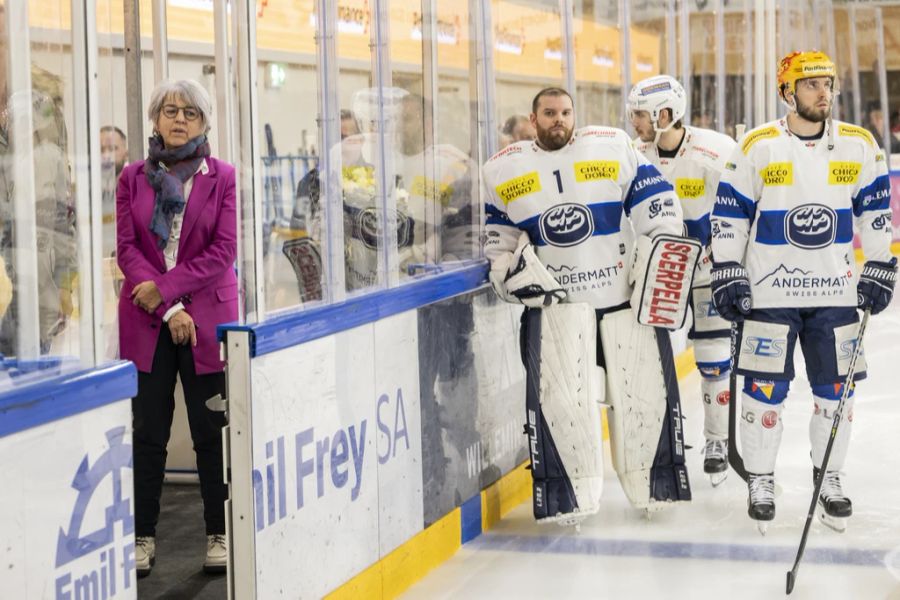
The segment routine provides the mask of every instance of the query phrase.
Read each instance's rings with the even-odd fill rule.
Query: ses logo
[[[744,340],[744,344],[745,352],[753,355],[770,358],[780,358],[785,354],[786,340],[782,338],[776,339],[754,336],[750,336]]]
[[[835,211],[829,207],[817,204],[805,204],[790,210],[785,218],[784,227],[785,237],[791,245],[805,249],[817,249],[826,247],[834,243],[837,226],[837,216]]]
[[[110,447],[91,464],[87,453],[83,458],[72,481],[72,487],[78,492],[67,529],[60,528],[57,539],[56,558],[55,596],[58,600],[85,599],[106,600],[134,586],[135,567],[133,533],[135,529],[130,497],[123,497],[123,490],[128,493],[132,488],[130,478],[123,484],[123,471],[132,469],[132,446],[124,443],[125,427],[118,427],[105,432]],[[86,522],[94,523],[105,518],[103,526],[94,531],[83,531]],[[110,497],[102,497],[95,493],[98,489],[109,490]],[[120,532],[116,534],[116,523],[120,524]],[[100,485],[109,480],[109,485]],[[89,514],[89,506],[94,508]]]
[[[554,207],[546,211],[541,215],[539,224],[542,237],[550,245],[560,247],[567,247],[577,245],[590,237],[594,231],[593,215],[588,208],[580,204],[566,203]]]

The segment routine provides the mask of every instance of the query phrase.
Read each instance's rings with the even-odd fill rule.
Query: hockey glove
[[[721,317],[729,321],[740,321],[751,312],[752,303],[750,283],[745,268],[740,263],[734,262],[715,263],[711,271],[711,288],[714,304]]]
[[[859,309],[864,310],[871,308],[871,314],[877,314],[884,310],[890,304],[892,297],[897,275],[897,259],[892,257],[889,262],[867,261],[865,264],[857,286],[857,301]]]
[[[522,232],[515,252],[495,260],[492,266],[490,278],[497,293],[506,301],[518,303],[534,308],[549,306],[565,299],[567,295],[565,291],[547,270],[537,257],[526,233]]]

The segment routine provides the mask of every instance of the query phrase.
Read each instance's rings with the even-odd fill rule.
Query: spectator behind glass
[[[865,127],[872,134],[875,139],[876,144],[880,147],[885,148],[884,139],[884,115],[879,102],[871,102],[867,107],[865,122]],[[900,141],[896,137],[892,135],[890,147],[890,152],[895,153],[900,152]]]
[[[114,256],[115,244],[115,195],[117,180],[127,161],[127,141],[124,133],[119,127],[108,125],[101,128],[100,133],[101,155],[102,210],[103,220],[102,236],[104,257]]]
[[[510,144],[520,141],[533,141],[536,137],[536,131],[528,116],[524,115],[513,115],[506,120],[501,131],[501,133]]]
[[[71,204],[69,170],[66,155],[67,135],[63,114],[63,84],[60,78],[46,70],[31,65],[31,91],[10,96],[7,78],[7,50],[5,37],[0,36],[0,308],[9,307],[0,326],[0,354],[18,355],[17,338],[19,323],[15,294],[17,279],[15,271],[15,255],[17,251],[36,251],[38,294],[38,328],[40,352],[44,354],[50,352],[52,341],[63,332],[73,311],[73,284],[77,270],[77,253],[75,239],[74,209]],[[32,117],[36,240],[17,239],[14,215],[14,159],[9,128],[17,110],[22,110],[31,103]],[[0,5],[0,31],[5,31],[5,9]]]
[[[221,427],[225,421],[223,413],[209,411],[204,401],[225,391],[224,363],[220,360],[215,326],[237,319],[236,232],[235,173],[233,166],[211,156],[206,134],[211,124],[211,102],[204,88],[192,80],[160,83],[153,91],[147,112],[153,127],[148,159],[125,166],[117,187],[117,259],[126,279],[119,300],[120,357],[134,362],[138,370],[138,392],[132,403],[134,422],[135,558],[139,577],[149,574],[155,555],[155,537],[168,441],[173,416],[176,375],[181,378],[200,480],[207,537],[207,551],[204,571],[224,572],[227,558],[224,503],[228,494],[223,478]]]

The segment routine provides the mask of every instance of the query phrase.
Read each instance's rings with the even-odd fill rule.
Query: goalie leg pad
[[[691,492],[684,457],[682,415],[672,353],[667,332],[637,324],[631,311],[627,309],[605,314],[599,323],[607,381],[607,402],[611,408],[608,412],[613,464],[629,501],[638,509],[656,509],[667,501],[691,500]]]
[[[602,435],[600,409],[604,387],[602,370],[596,365],[596,312],[586,304],[564,304],[541,310],[528,310],[525,318],[526,398],[527,423],[533,483],[533,508],[537,521],[566,521],[587,516],[597,512],[602,491],[603,475]]]
[[[701,244],[693,238],[668,235],[659,235],[652,239],[642,236],[637,239],[632,270],[634,288],[630,303],[640,324],[675,330],[683,326],[686,318],[688,302],[695,269],[702,250]]]

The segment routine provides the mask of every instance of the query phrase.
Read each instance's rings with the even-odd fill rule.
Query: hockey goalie
[[[603,467],[600,403],[608,406],[613,466],[631,504],[642,510],[655,510],[670,502],[690,500],[690,487],[684,462],[681,412],[668,331],[683,325],[692,277],[701,250],[698,241],[682,236],[682,213],[671,184],[633,147],[624,130],[589,126],[575,130],[572,99],[564,89],[550,88],[541,91],[533,100],[531,120],[537,131],[537,140],[517,142],[496,153],[482,168],[486,219],[485,253],[491,262],[491,283],[501,299],[526,306],[521,335],[527,375],[526,422],[531,456],[534,514],[538,521],[576,522],[599,510]]]

